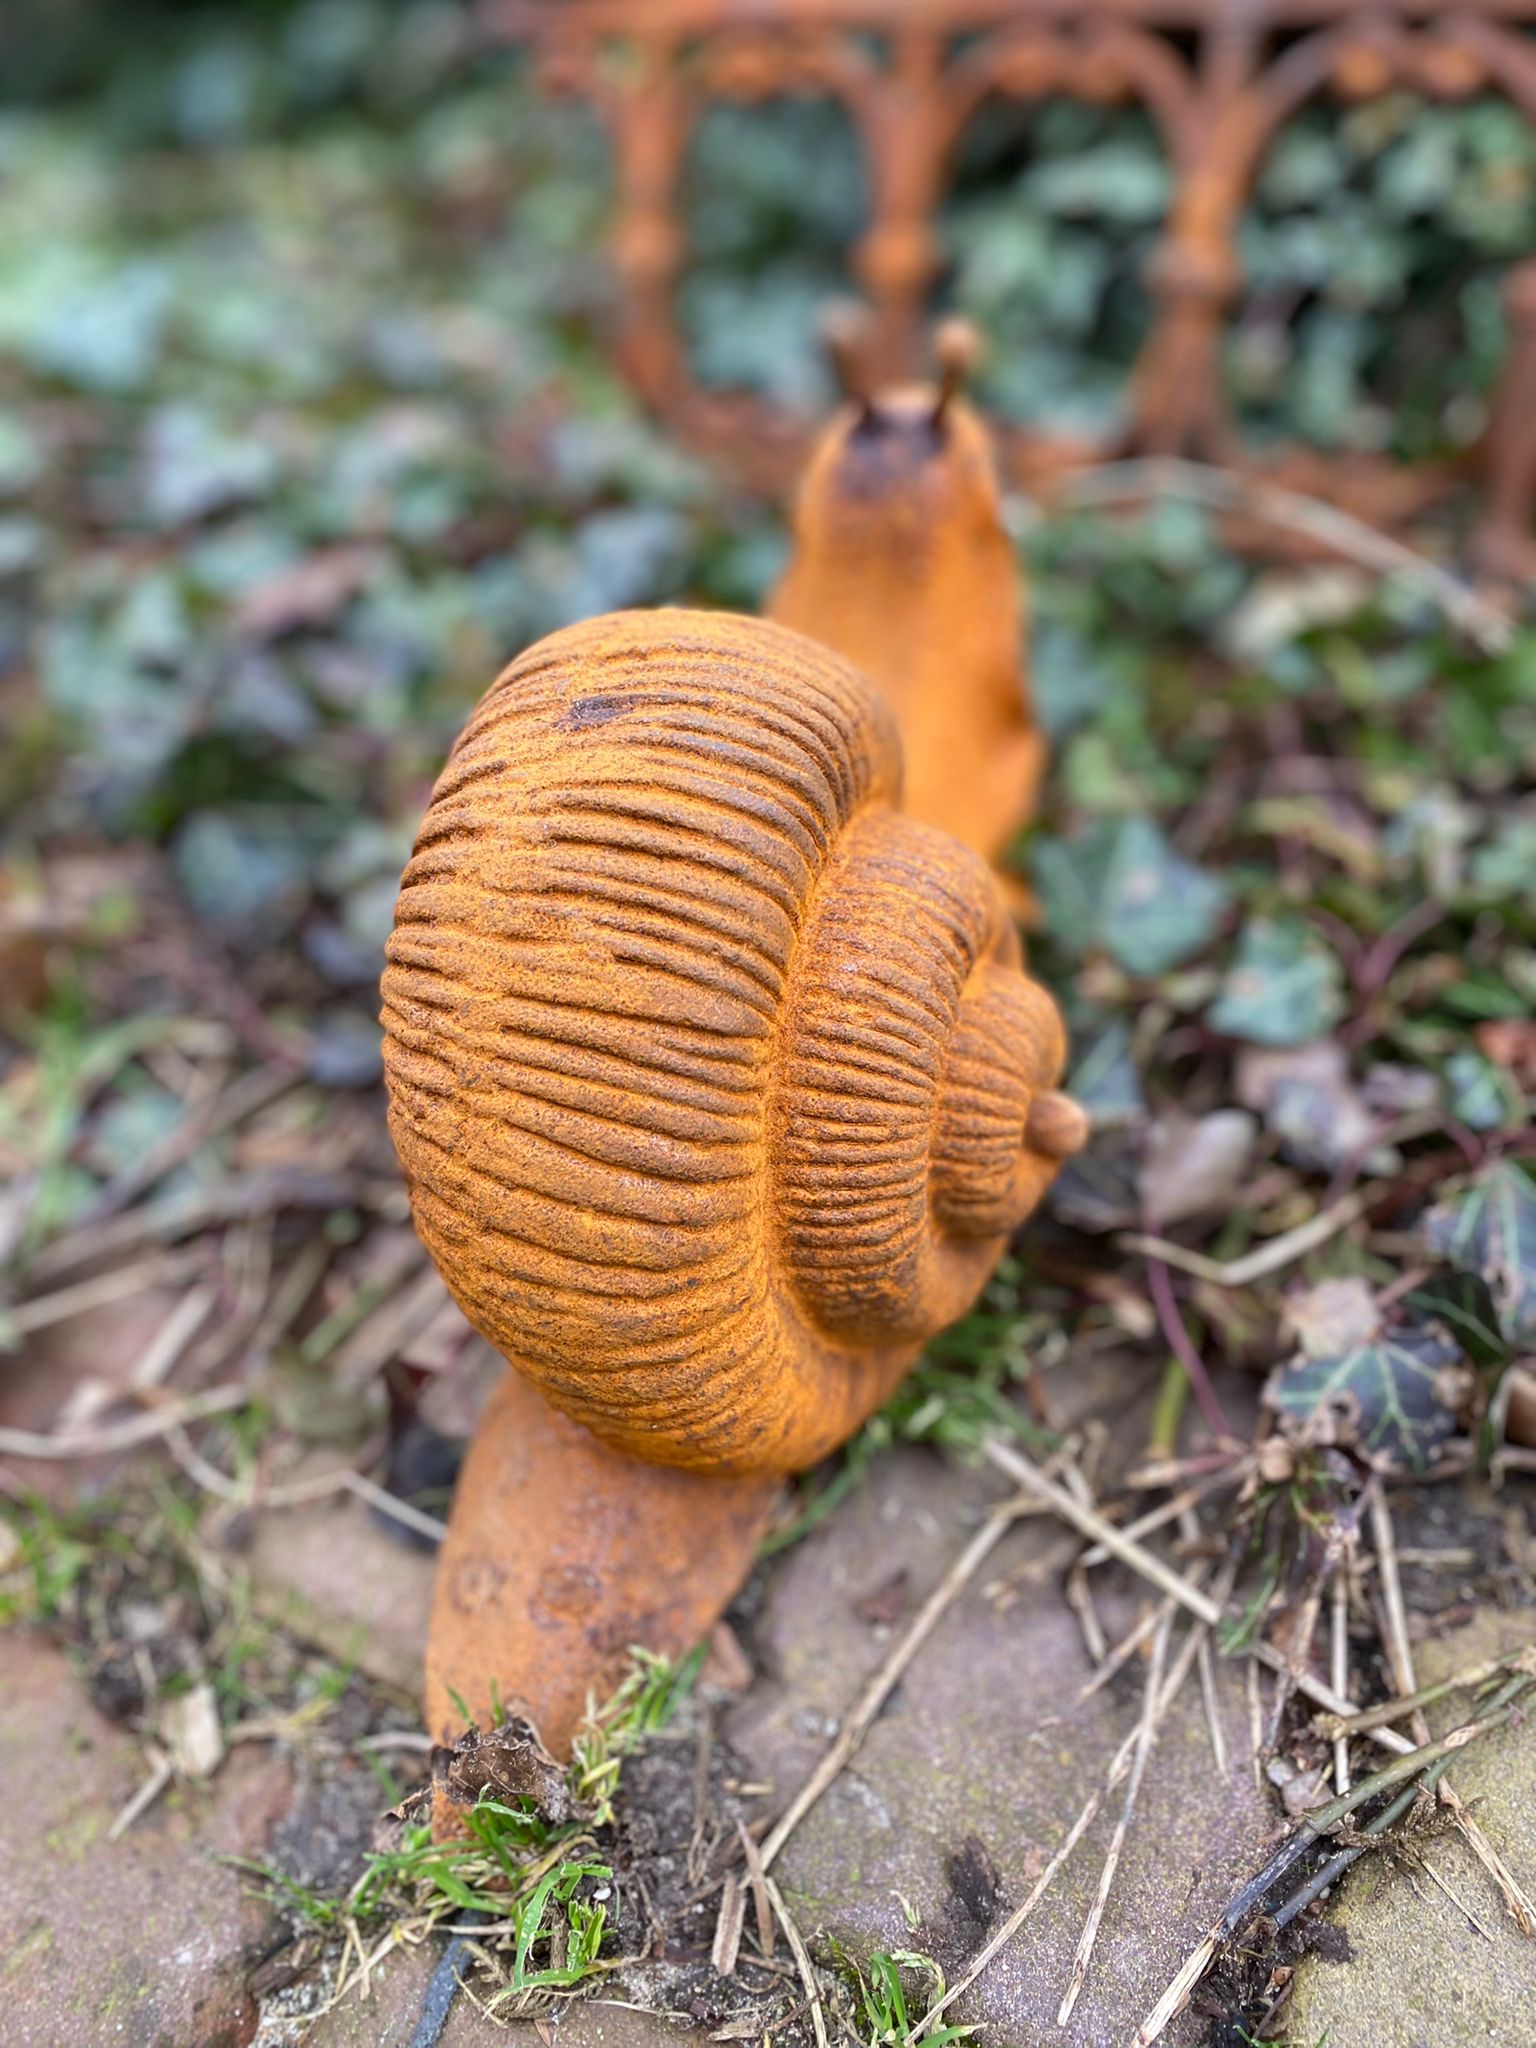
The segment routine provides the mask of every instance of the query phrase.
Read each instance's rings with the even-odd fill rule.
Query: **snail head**
[[[962,540],[997,532],[1000,501],[989,433],[961,392],[981,352],[976,331],[958,318],[942,322],[934,335],[935,377],[932,382],[878,386],[866,374],[870,342],[868,316],[852,308],[837,308],[824,327],[845,401],[819,440],[806,471],[797,506],[796,525],[801,544],[814,549],[855,548],[866,560],[884,553],[894,560],[907,560],[941,534]]]

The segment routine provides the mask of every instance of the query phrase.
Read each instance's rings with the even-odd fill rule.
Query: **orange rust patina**
[[[457,1302],[528,1385],[503,1389],[474,1442],[453,1510],[429,1644],[429,1725],[441,1737],[458,1722],[451,1695],[522,1704],[553,1750],[566,1749],[589,1690],[601,1694],[634,1642],[673,1651],[700,1637],[746,1574],[778,1480],[841,1444],[893,1389],[927,1339],[971,1305],[1009,1236],[1085,1132],[1081,1113],[1055,1092],[1065,1044],[1055,1005],[1021,970],[1015,930],[982,858],[900,810],[901,750],[893,715],[870,679],[828,648],[772,622],[677,611],[619,614],[554,635],[516,660],[478,705],[440,777],[403,883],[383,986],[390,1121],[420,1232]]]
[[[1022,668],[1024,595],[1015,552],[1004,526],[990,435],[956,388],[976,349],[970,329],[951,321],[938,336],[941,381],[852,398],[830,425],[811,458],[794,510],[794,558],[768,605],[770,615],[845,654],[879,686],[896,712],[905,759],[905,810],[941,828],[997,864],[1009,841],[1033,813],[1045,760],[1045,742],[1033,718]]]

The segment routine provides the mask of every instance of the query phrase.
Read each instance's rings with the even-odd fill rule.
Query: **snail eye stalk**
[[[936,428],[943,425],[952,402],[972,375],[981,353],[980,338],[973,326],[961,319],[951,318],[941,323],[933,342],[938,374],[938,390],[931,421]]]

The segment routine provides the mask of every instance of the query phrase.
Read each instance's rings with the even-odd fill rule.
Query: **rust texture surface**
[[[1022,594],[1014,549],[1004,528],[989,437],[977,416],[949,389],[912,386],[848,404],[816,446],[795,505],[793,558],[768,607],[771,615],[846,655],[878,685],[896,712],[906,764],[905,811],[954,835],[994,863],[1035,806],[1045,753],[1020,672]]]
[[[533,1720],[551,1751],[565,1755],[589,1703],[612,1695],[635,1644],[676,1660],[700,1642],[744,1581],[779,1493],[772,1477],[725,1478],[641,1462],[609,1447],[553,1409],[527,1381],[509,1371],[493,1394],[470,1446],[440,1560],[427,1653],[424,1724],[435,1740],[450,1741],[463,1725],[454,1694],[481,1726],[494,1724],[496,1702]]]
[[[1242,286],[1236,230],[1263,158],[1284,123],[1319,96],[1358,102],[1404,87],[1444,101],[1500,93],[1536,122],[1536,0],[1482,0],[1444,9],[1420,0],[948,0],[552,0],[491,0],[485,15],[501,35],[536,46],[550,84],[599,105],[613,136],[619,196],[613,250],[624,293],[619,358],[644,397],[690,442],[775,489],[789,481],[807,446],[807,424],[761,399],[704,388],[692,375],[673,300],[689,255],[679,217],[679,183],[692,131],[711,103],[809,93],[835,97],[856,125],[866,160],[872,215],[851,259],[856,281],[876,315],[887,379],[916,371],[942,253],[935,223],[956,145],[978,108],[992,95],[1142,104],[1164,143],[1175,191],[1147,280],[1156,314],[1129,381],[1123,423],[1105,439],[1066,438],[1016,427],[1003,437],[1008,473],[1034,490],[1085,464],[1128,453],[1202,456],[1322,495],[1381,525],[1405,526],[1469,474],[1481,494],[1477,557],[1499,573],[1529,573],[1536,511],[1536,256],[1511,268],[1506,285],[1510,347],[1489,433],[1465,463],[1406,467],[1382,456],[1246,448],[1226,401],[1220,360],[1225,328]]]
[[[1065,1046],[1055,1005],[1022,971],[1017,935],[989,866],[975,851],[899,810],[902,752],[892,711],[866,676],[824,645],[771,621],[674,611],[618,614],[553,635],[514,662],[473,712],[436,786],[401,892],[383,985],[390,1120],[420,1233],[464,1312],[567,1423],[508,1393],[477,1440],[459,1490],[433,1618],[431,1701],[497,1677],[558,1738],[572,1703],[631,1642],[698,1632],[744,1576],[772,1477],[806,1467],[847,1438],[891,1390],[929,1337],[970,1307],[1007,1239],[1084,1134],[1082,1115],[1055,1090]],[[537,1611],[557,1581],[573,1598]],[[664,1485],[636,1461],[675,1469]]]

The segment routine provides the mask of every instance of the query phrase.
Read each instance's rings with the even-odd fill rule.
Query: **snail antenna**
[[[867,413],[871,404],[871,379],[869,375],[869,353],[873,337],[871,316],[867,307],[855,299],[835,300],[824,309],[820,322],[822,341],[841,396]]]
[[[963,318],[949,317],[942,321],[936,330],[933,343],[938,373],[938,390],[931,421],[935,427],[942,424],[951,402],[973,371],[981,353],[981,339],[974,326]]]

